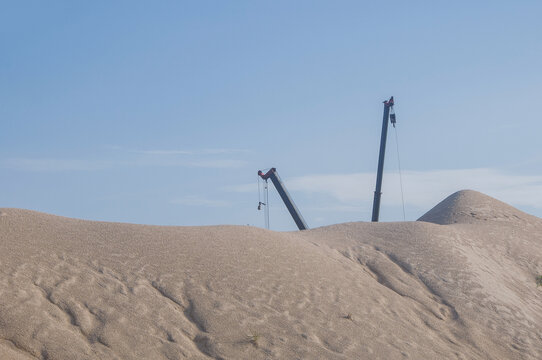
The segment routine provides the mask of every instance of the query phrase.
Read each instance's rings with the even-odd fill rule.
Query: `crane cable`
[[[268,183],[266,179],[264,187],[264,191],[265,211],[265,221],[266,229],[269,229],[270,227],[269,216],[269,198]]]
[[[265,182],[263,190],[263,203],[262,200],[262,193],[260,183],[260,177],[258,174],[257,178],[258,190],[258,210],[261,210],[261,207],[264,206],[264,213],[265,225],[266,229],[269,229],[269,214],[268,201],[269,203],[268,194],[268,187],[267,180],[265,180]]]
[[[403,221],[406,221],[405,209],[404,196],[403,186],[402,175],[400,157],[398,135],[397,129],[394,122],[393,126],[395,131],[395,135],[396,145],[397,155],[398,167],[400,184],[401,194],[402,205],[403,217]]]
[[[262,201],[261,200],[260,177],[261,176],[257,175],[257,179],[258,193],[258,210],[261,210]]]

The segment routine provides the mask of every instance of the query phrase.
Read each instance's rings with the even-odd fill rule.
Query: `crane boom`
[[[291,215],[299,229],[300,230],[304,230],[309,229],[305,221],[292,199],[285,187],[278,174],[275,168],[271,168],[268,172],[264,174],[261,170],[257,172],[259,176],[266,181],[270,178],[273,183]]]
[[[372,215],[372,222],[378,222],[379,218],[380,206],[383,173],[385,153],[386,147],[386,143],[388,128],[388,121],[391,121],[394,127],[396,122],[395,114],[393,111],[390,117],[390,109],[393,110],[394,100],[393,95],[388,101],[384,101],[384,108],[382,130],[380,147],[378,165],[376,187],[374,194],[373,208]]]

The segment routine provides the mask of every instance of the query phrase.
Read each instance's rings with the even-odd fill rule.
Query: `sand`
[[[537,288],[535,278],[542,273],[542,219],[524,213],[504,203],[474,191],[463,191],[453,194],[415,222],[379,223],[345,223],[301,232],[283,233],[245,226],[168,227],[85,221],[18,209],[0,209],[0,359],[542,359],[542,287]]]

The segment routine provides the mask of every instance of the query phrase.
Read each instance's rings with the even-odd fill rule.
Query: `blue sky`
[[[257,170],[275,166],[311,228],[344,221],[370,221],[382,115],[382,101],[395,95],[407,220],[414,220],[446,196],[465,187],[481,191],[542,217],[542,171],[540,98],[542,94],[542,26],[539,18],[542,8],[540,1],[410,1],[367,2],[363,1],[120,1],[76,2],[4,1],[0,15],[0,181],[3,191],[0,206],[25,208],[85,219],[171,225],[264,224],[263,214],[257,211]],[[381,212],[382,221],[403,220],[394,134],[389,132]],[[273,188],[270,192],[271,229],[294,230],[295,226]]]

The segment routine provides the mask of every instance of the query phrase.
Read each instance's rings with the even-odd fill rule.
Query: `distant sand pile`
[[[452,195],[415,222],[391,223],[346,223],[302,232],[280,233],[245,226],[167,227],[84,221],[17,209],[2,209],[0,219],[0,359],[416,359],[542,359],[542,288],[536,288],[535,277],[542,273],[542,220],[474,191],[462,191]]]
[[[498,221],[509,222],[516,225],[518,222],[527,223],[531,221],[535,221],[536,218],[500,201],[478,192],[470,190],[462,190],[451,195],[441,202],[428,212],[421,217],[418,221],[424,221],[442,225],[458,223],[479,223],[482,221]]]

